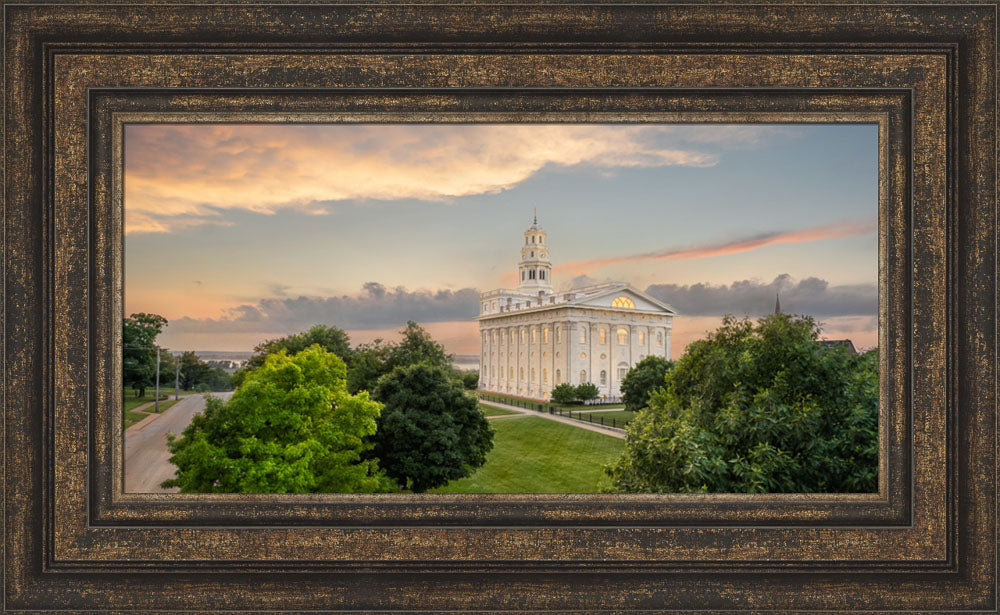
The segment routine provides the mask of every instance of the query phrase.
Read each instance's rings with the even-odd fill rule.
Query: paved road
[[[535,416],[575,426],[584,429],[622,439],[626,438],[624,430],[616,429],[602,426],[596,423],[591,423],[573,419],[567,417],[531,410],[493,401],[480,400],[480,403],[516,412],[521,415]]]
[[[164,489],[159,486],[161,482],[174,476],[175,467],[169,462],[170,454],[168,450],[166,437],[168,432],[179,435],[190,422],[193,416],[205,409],[204,395],[193,395],[183,398],[161,414],[151,416],[128,428],[125,433],[125,492],[151,493],[178,492],[176,488]],[[211,394],[227,400],[232,392]]]

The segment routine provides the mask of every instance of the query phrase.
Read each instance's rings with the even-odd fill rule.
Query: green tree
[[[422,363],[451,371],[452,355],[446,353],[442,345],[432,339],[428,332],[413,321],[408,321],[406,327],[400,331],[402,338],[399,343],[386,343],[377,338],[373,344],[359,346],[350,361],[348,390],[355,393],[362,390],[373,391],[381,377],[392,372],[396,368]]]
[[[375,438],[375,447],[371,454],[380,460],[381,467],[403,487],[419,493],[469,475],[486,461],[486,455],[493,445],[493,431],[478,406],[478,400],[465,392],[463,387],[452,379],[446,369],[423,362],[406,367],[398,367],[379,380],[373,396],[384,404]]]
[[[577,389],[578,388],[568,383],[561,383],[553,388],[551,394],[551,398],[554,403],[563,404],[570,404],[578,400]]]
[[[877,349],[858,356],[841,347],[827,348],[817,342],[820,329],[811,318],[778,314],[754,322],[726,317],[720,327],[705,339],[692,343],[665,379],[665,387],[652,394],[648,406],[629,424],[625,453],[609,470],[616,491],[634,492],[871,492],[877,489],[878,425]]]
[[[337,327],[317,324],[306,331],[290,335],[285,337],[266,341],[259,344],[254,348],[254,353],[242,368],[233,375],[233,385],[238,386],[242,383],[246,375],[262,366],[269,355],[284,350],[292,356],[313,345],[318,345],[327,351],[336,355],[346,362],[350,361],[351,350],[349,336],[345,331]]]
[[[626,409],[636,412],[645,407],[652,392],[664,385],[666,373],[672,368],[673,362],[659,356],[647,356],[628,371],[620,386]]]
[[[576,387],[576,398],[584,402],[599,398],[599,390],[597,386],[592,383],[588,382],[586,383],[582,383]]]
[[[390,359],[394,346],[379,338],[368,344],[363,344],[354,349],[349,365],[347,381],[348,391],[353,394],[363,391],[373,391],[379,378],[390,370]]]
[[[479,380],[479,372],[475,370],[470,370],[466,371],[458,371],[457,374],[463,385],[466,390],[475,390],[478,388]]]
[[[186,351],[180,355],[181,379],[181,387],[186,390],[213,391],[223,391],[232,389],[232,378],[221,368],[215,367],[204,361],[193,351]]]
[[[292,356],[283,350],[268,357],[260,367],[247,375],[243,383],[227,403],[209,396],[205,412],[195,416],[180,438],[169,437],[171,460],[177,467],[175,478],[164,482],[163,487],[179,487],[182,492],[268,493],[347,492],[380,492],[392,490],[395,486],[378,467],[378,461],[363,456],[372,447],[367,439],[375,433],[380,406],[364,393],[354,396],[348,394],[345,386],[346,366],[340,358],[316,344]]]
[[[154,384],[157,348],[155,344],[156,338],[167,324],[167,320],[159,315],[147,313],[134,313],[123,321],[123,386],[131,387],[137,392],[139,397],[145,397],[145,388]]]

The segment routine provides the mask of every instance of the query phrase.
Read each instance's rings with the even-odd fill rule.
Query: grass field
[[[480,403],[479,406],[484,415],[488,417],[495,416],[502,416],[519,414],[517,412],[500,408],[482,403]]]
[[[432,491],[439,493],[597,493],[610,481],[603,473],[603,466],[617,460],[624,448],[624,440],[539,417],[526,417],[489,422],[495,431],[494,448],[488,455],[486,463],[471,476]]]

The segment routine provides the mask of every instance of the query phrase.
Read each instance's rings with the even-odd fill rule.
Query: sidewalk
[[[516,412],[523,415],[535,416],[572,425],[579,428],[585,429],[620,439],[625,439],[625,431],[620,429],[616,429],[565,417],[517,407],[497,402],[491,401],[479,400],[482,404]]]

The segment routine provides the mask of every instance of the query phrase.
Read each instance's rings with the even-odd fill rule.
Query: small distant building
[[[525,233],[517,270],[518,284],[515,289],[499,289],[481,293],[481,311],[478,318],[481,335],[480,390],[538,399],[550,399],[552,388],[562,383],[578,384],[588,382],[595,384],[603,397],[619,397],[621,381],[630,368],[649,355],[670,358],[672,322],[677,313],[671,306],[620,282],[601,284],[559,293],[552,291],[552,270],[546,232],[538,225],[537,217]]]

